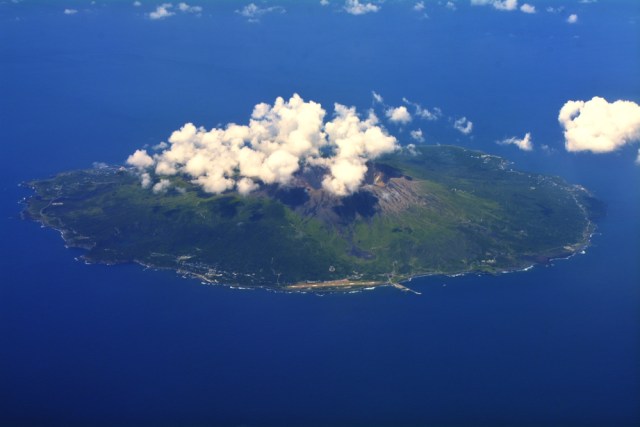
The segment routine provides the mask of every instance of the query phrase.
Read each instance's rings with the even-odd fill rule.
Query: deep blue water
[[[564,15],[543,12],[547,3],[536,4],[539,14],[504,13],[459,2],[455,13],[427,1],[428,19],[418,19],[409,2],[386,2],[378,14],[355,17],[312,3],[281,2],[288,12],[266,14],[254,25],[233,12],[245,3],[234,2],[205,3],[203,17],[178,15],[157,23],[143,17],[156,4],[135,8],[129,3],[26,2],[0,4],[0,267],[0,425],[640,425],[640,167],[633,164],[638,145],[607,155],[566,154],[556,114],[565,101],[596,96],[640,102],[640,6],[634,2],[566,3]],[[29,193],[16,184],[64,170],[91,166],[93,161],[122,162],[135,148],[159,142],[188,120],[204,126],[246,121],[254,104],[297,92],[330,108],[334,101],[356,106],[363,111],[371,105],[371,89],[380,92],[390,104],[399,105],[403,96],[454,117],[467,116],[474,122],[473,138],[452,131],[446,117],[438,123],[420,123],[429,143],[454,143],[508,157],[521,169],[557,174],[591,189],[609,208],[586,254],[526,272],[491,277],[423,278],[411,282],[421,297],[383,289],[352,295],[291,295],[204,286],[169,272],[145,271],[139,266],[89,266],[74,260],[82,252],[65,248],[57,232],[19,219],[19,200]],[[495,140],[531,131],[538,149],[531,153],[494,144]],[[568,11],[580,15],[579,26],[564,23]],[[388,127],[404,142],[410,129]],[[68,6],[80,11],[69,17],[61,12]],[[539,149],[540,144],[550,145],[551,154]]]

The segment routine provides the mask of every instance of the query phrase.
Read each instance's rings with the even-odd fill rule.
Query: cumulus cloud
[[[380,104],[384,109],[384,115],[392,122],[398,124],[405,124],[410,122],[415,117],[422,119],[431,121],[439,119],[442,115],[442,111],[436,107],[430,110],[415,102],[410,101],[405,97],[402,98],[402,102],[407,105],[395,107],[391,105],[385,104],[384,99],[381,94],[380,94],[372,90],[372,95],[374,104]],[[413,107],[413,113],[409,111],[408,107]]]
[[[640,141],[640,105],[631,101],[619,100],[611,103],[600,97],[595,97],[588,101],[567,101],[559,112],[558,120],[564,129],[565,147],[567,151],[590,151],[596,153],[611,152],[629,143]]]
[[[418,130],[412,130],[410,133],[411,138],[416,141],[422,143],[425,141],[424,134],[423,136],[423,131],[420,129],[416,129]]]
[[[172,12],[173,5],[170,3],[165,3],[160,5],[153,11],[148,14],[148,17],[153,20],[158,20],[165,19],[174,15],[175,15],[175,12]]]
[[[517,10],[518,6],[518,0],[471,0],[471,5],[477,6],[490,5],[498,10],[505,11],[512,11]]]
[[[498,142],[498,144],[505,145],[515,145],[520,149],[526,151],[532,151],[533,149],[531,134],[527,132],[524,137],[525,138],[520,139],[516,137],[507,138]]]
[[[327,0],[320,0],[320,4],[323,6],[325,6],[329,5],[329,1]]]
[[[524,13],[533,14],[537,13],[536,12],[535,6],[525,3],[520,8],[520,10]]]
[[[69,8],[66,9],[65,8],[63,13],[66,15],[72,15],[78,13],[78,10]]]
[[[152,180],[151,175],[147,172],[142,172],[140,176],[141,180],[141,186],[145,189],[150,187],[152,183]]]
[[[263,7],[258,6],[254,3],[250,3],[243,8],[235,11],[235,12],[248,19],[249,22],[258,22],[263,15],[274,12],[279,13],[285,13],[286,11],[284,8],[279,6]]]
[[[431,110],[424,108],[421,104],[411,101],[405,97],[403,97],[402,100],[405,104],[413,106],[415,109],[415,115],[420,118],[427,120],[432,121],[439,119],[442,115],[441,110],[437,107]]]
[[[386,110],[385,114],[390,121],[396,123],[401,124],[405,124],[411,122],[412,118],[409,112],[405,106],[401,106],[393,108],[393,107]]]
[[[574,24],[578,22],[578,15],[576,14],[572,14],[567,18],[566,22],[570,24]]]
[[[258,189],[260,187],[259,186],[256,182],[249,178],[244,177],[244,178],[239,179],[236,184],[237,191],[242,195],[246,195]]]
[[[518,0],[471,0],[471,5],[478,6],[491,6],[497,10],[504,11],[514,11],[519,10],[524,13],[532,14],[536,13],[535,6],[525,3],[518,7]],[[546,10],[553,9],[554,8],[549,8]]]
[[[137,0],[133,2],[133,6],[138,7],[142,6],[142,3],[139,1]]]
[[[640,149],[638,149],[638,152],[637,157],[635,161],[636,166],[637,165],[640,165]]]
[[[155,194],[161,193],[165,193],[171,186],[171,181],[167,179],[163,178],[158,182],[153,185],[152,190]]]
[[[418,12],[424,11],[425,7],[424,1],[420,1],[416,3],[415,3],[413,7],[413,11],[414,10]]]
[[[494,0],[492,4],[494,8],[498,10],[507,11],[511,11],[516,10],[518,5],[518,1],[516,0]]]
[[[450,1],[447,1],[447,3],[445,5],[446,8],[450,10],[455,11],[457,8],[454,2]]]
[[[455,120],[453,124],[454,128],[464,134],[467,135],[471,133],[473,128],[473,123],[465,117],[462,117],[462,118]]]
[[[144,150],[137,150],[126,161],[140,171],[143,187],[151,185],[150,170],[160,176],[183,174],[189,176],[195,184],[200,185],[206,192],[219,193],[234,189],[243,194],[254,191],[260,183],[285,185],[290,184],[297,172],[306,167],[320,168],[325,171],[322,181],[323,188],[334,195],[343,196],[357,191],[364,179],[367,169],[367,161],[397,149],[397,140],[378,125],[378,119],[372,112],[364,119],[359,116],[354,108],[335,103],[333,119],[325,122],[326,113],[321,105],[312,101],[306,102],[296,93],[287,101],[279,97],[273,105],[262,103],[255,106],[248,125],[228,124],[223,128],[204,129],[188,123],[170,135],[167,146],[151,156]]]
[[[184,2],[182,2],[178,4],[178,8],[181,12],[198,14],[202,12],[202,10],[203,10],[201,6],[191,6]]]
[[[362,3],[358,0],[345,0],[344,10],[348,13],[354,15],[361,15],[373,12],[377,12],[380,10],[380,6],[369,2]]]
[[[164,3],[160,5],[152,12],[148,13],[148,17],[153,20],[160,20],[168,18],[177,14],[174,10],[184,13],[200,14],[203,10],[201,6],[192,6],[184,2],[180,2],[175,9],[173,3]],[[135,6],[141,6],[142,2],[137,1],[132,4]]]
[[[133,154],[128,157],[126,162],[130,165],[140,169],[145,169],[153,166],[154,162],[153,158],[147,154],[146,150],[142,150],[138,149]]]

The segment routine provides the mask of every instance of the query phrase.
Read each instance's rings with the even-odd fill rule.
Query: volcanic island
[[[409,290],[401,284],[416,276],[476,273],[492,274],[523,269],[582,251],[589,243],[597,218],[603,214],[605,207],[582,186],[569,184],[561,178],[517,171],[501,157],[453,146],[424,145],[403,149],[368,162],[366,176],[357,192],[340,198],[322,187],[322,170],[309,166],[298,171],[288,185],[262,185],[248,195],[230,191],[212,195],[181,173],[166,178],[166,190],[158,193],[140,185],[139,173],[132,167],[108,166],[62,173],[52,178],[27,182],[33,193],[25,202],[24,216],[60,231],[68,246],[86,249],[83,259],[92,263],[136,263],[159,269],[171,269],[207,283],[247,288],[264,288],[287,292],[332,292],[386,286]]]

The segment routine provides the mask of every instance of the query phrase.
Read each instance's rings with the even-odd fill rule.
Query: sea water
[[[428,20],[416,19],[408,6],[385,4],[376,16],[356,17],[306,4],[282,3],[288,12],[266,14],[255,24],[234,13],[238,3],[204,4],[203,17],[178,16],[156,23],[130,4],[76,5],[80,12],[68,17],[57,4],[0,4],[0,107],[2,160],[0,190],[0,424],[49,425],[327,425],[634,425],[640,422],[639,326],[640,322],[640,167],[633,165],[633,149],[602,156],[565,154],[555,116],[565,100],[595,96],[640,100],[638,76],[637,33],[638,7],[623,2],[618,10],[574,4],[584,23],[582,29],[556,24],[552,14],[530,17],[459,5],[456,16],[434,8]],[[136,148],[157,143],[187,121],[210,127],[220,122],[246,122],[254,104],[297,92],[330,108],[334,101],[368,109],[371,89],[380,92],[390,103],[399,104],[402,96],[443,110],[448,117],[468,116],[476,124],[473,138],[466,138],[443,125],[422,124],[429,143],[454,143],[511,158],[518,168],[560,175],[593,190],[609,207],[586,253],[523,272],[494,276],[428,277],[408,283],[420,296],[386,288],[354,294],[287,294],[204,285],[171,272],[150,270],[134,265],[87,265],[77,259],[83,251],[65,248],[58,232],[19,218],[19,200],[30,193],[18,183],[69,169],[88,167],[95,161],[121,162]],[[496,139],[531,130],[538,149],[529,154],[495,144]],[[404,141],[409,129],[389,128]]]

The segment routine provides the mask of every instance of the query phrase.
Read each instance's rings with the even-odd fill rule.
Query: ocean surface
[[[640,166],[634,164],[638,144],[602,155],[566,153],[556,115],[566,100],[597,97],[640,101],[640,4],[636,2],[533,2],[539,13],[503,12],[458,1],[456,11],[426,1],[427,18],[412,10],[413,2],[384,2],[379,12],[355,17],[344,12],[336,0],[324,8],[316,2],[258,2],[259,8],[281,7],[262,13],[254,23],[238,12],[246,2],[201,2],[202,14],[182,12],[158,22],[146,16],[160,3],[105,2],[0,2],[0,425],[167,425],[365,425],[370,426],[473,425],[640,426]],[[372,106],[371,90],[380,93],[390,105],[401,105],[402,96],[445,114],[438,122],[415,122],[404,128],[384,123],[404,144],[411,129],[421,127],[428,143],[451,143],[507,157],[519,169],[558,175],[588,188],[609,207],[586,253],[527,271],[496,276],[428,277],[408,283],[420,296],[385,288],[353,294],[313,295],[234,290],[132,265],[87,265],[78,260],[83,251],[65,248],[58,232],[20,219],[20,200],[30,192],[17,184],[66,170],[90,167],[93,162],[122,163],[135,149],[160,142],[186,122],[209,127],[230,122],[246,123],[254,105],[297,93],[330,109],[334,102],[353,105],[363,112]],[[536,149],[529,153],[494,141],[531,131]],[[470,137],[453,130],[451,121],[466,115],[475,125]],[[575,26],[565,23],[569,12],[580,16]],[[565,6],[561,12],[545,12],[547,6]]]

